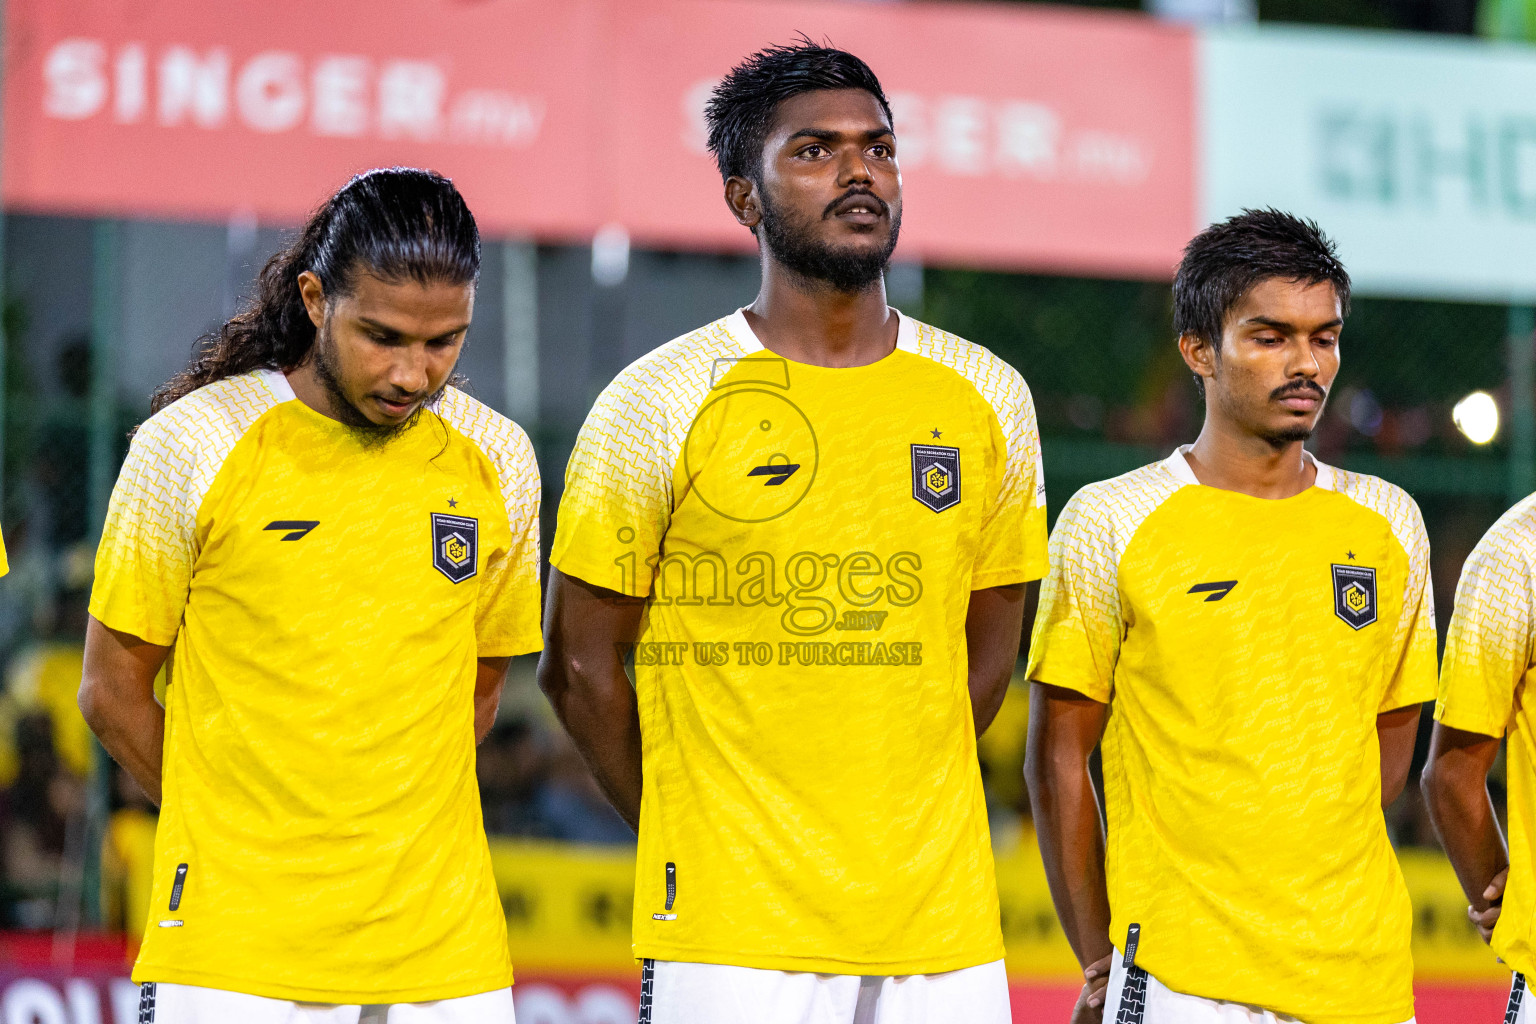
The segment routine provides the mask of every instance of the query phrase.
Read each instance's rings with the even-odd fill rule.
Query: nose
[[[391,363],[388,379],[390,385],[400,394],[417,395],[426,390],[429,382],[427,359],[424,346],[416,345],[407,345],[400,348],[396,357]]]
[[[1293,340],[1289,347],[1290,355],[1288,370],[1288,376],[1315,379],[1321,372],[1322,368],[1316,352],[1308,339]]]
[[[839,169],[839,187],[846,188],[857,184],[870,185],[874,178],[861,148],[851,146],[846,148]]]

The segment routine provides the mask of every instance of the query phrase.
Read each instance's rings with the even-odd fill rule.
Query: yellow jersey
[[[1114,943],[1123,950],[1130,925],[1141,925],[1136,963],[1174,992],[1258,1006],[1316,1024],[1394,1024],[1412,1017],[1411,906],[1382,816],[1377,714],[1430,699],[1435,687],[1436,651],[1427,541],[1418,508],[1403,490],[1378,479],[1317,464],[1316,485],[1288,499],[1267,500],[1199,484],[1180,449],[1165,461],[1083,489],[1064,508],[1051,539],[1051,564],[1033,634],[1028,677],[1110,705],[1102,749],[1108,835],[1106,865]]]
[[[984,349],[902,316],[895,351],[871,365],[833,369],[790,361],[764,350],[740,311],[644,356],[618,376],[595,403],[570,459],[552,561],[565,575],[648,600],[634,657],[644,770],[634,918],[635,956],[794,971],[880,975],[941,972],[1001,958],[999,910],[969,694],[964,626],[971,591],[1040,578],[1045,568],[1044,497],[1033,406],[1018,372]]]
[[[473,704],[477,659],[539,650],[538,474],[529,441],[516,425],[452,387],[398,438],[374,445],[296,399],[283,374],[258,370],[201,387],[140,426],[115,487],[98,556],[90,612],[106,626],[173,649],[166,697],[163,790],[148,921],[133,980],[192,984],[282,999],[346,1004],[427,1001],[493,990],[511,983],[505,925],[483,829],[476,779]]]
[[[1509,872],[1500,917],[1491,938],[1492,949],[1514,970],[1536,978],[1536,723],[1525,686],[1536,666],[1536,597],[1533,558],[1536,554],[1536,498],[1533,494],[1506,512],[1489,530],[1467,559],[1457,586],[1455,605],[1446,641],[1435,719],[1449,727],[1493,737],[1508,736],[1507,755]]]

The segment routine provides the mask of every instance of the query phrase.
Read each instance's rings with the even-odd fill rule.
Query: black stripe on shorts
[[[155,1016],[156,992],[156,982],[147,982],[140,985],[140,997],[138,1009],[138,1024],[154,1024]]]
[[[637,1024],[652,1024],[652,1007],[655,967],[655,960],[647,958],[642,961],[642,975],[639,1008]]]
[[[1120,997],[1114,1024],[1143,1024],[1147,999],[1148,975],[1144,969],[1134,966],[1127,969]]]
[[[1523,1001],[1527,986],[1525,977],[1522,973],[1516,972],[1513,977],[1509,1000],[1506,1011],[1505,1024],[1514,1024],[1518,1017]]]

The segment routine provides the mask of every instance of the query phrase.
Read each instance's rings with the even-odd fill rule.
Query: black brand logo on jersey
[[[1191,587],[1187,593],[1192,594],[1209,593],[1204,602],[1220,601],[1229,594],[1237,584],[1236,579],[1226,581],[1217,581],[1197,584]]]
[[[1377,599],[1376,572],[1374,568],[1349,565],[1333,564],[1331,568],[1336,615],[1353,629],[1358,630],[1377,621]]]
[[[281,537],[280,541],[295,541],[300,540],[319,525],[319,521],[285,520],[280,520],[269,523],[264,527],[264,531],[288,531],[285,536]]]
[[[476,519],[432,512],[431,518],[433,554],[433,566],[453,583],[459,583],[476,575],[478,547],[478,523]]]
[[[765,476],[770,477],[763,482],[765,486],[780,486],[793,475],[801,466],[796,463],[788,463],[787,457],[780,455],[782,462],[774,462],[771,457],[768,464],[757,466],[749,471],[748,477]]]
[[[914,498],[935,512],[941,512],[957,504],[961,498],[960,453],[958,448],[912,444],[911,449],[911,463]]]

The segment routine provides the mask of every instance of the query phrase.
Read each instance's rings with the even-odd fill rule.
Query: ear
[[[323,326],[325,311],[325,299],[323,286],[319,278],[312,271],[306,271],[299,274],[297,280],[302,299],[309,317],[317,330]]]
[[[1215,345],[1206,341],[1194,333],[1186,332],[1178,337],[1178,346],[1182,358],[1193,373],[1207,382],[1214,378],[1218,361],[1218,355]]]
[[[761,205],[756,185],[745,177],[731,176],[725,183],[725,199],[733,215],[740,224],[754,231],[762,219]]]

